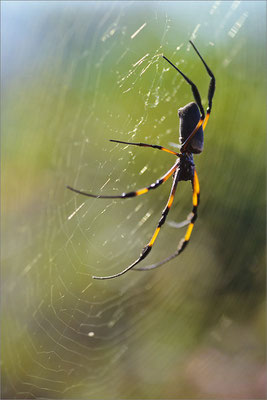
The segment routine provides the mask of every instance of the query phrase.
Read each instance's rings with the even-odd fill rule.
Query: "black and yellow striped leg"
[[[126,193],[122,193],[121,195],[96,195],[92,194],[79,190],[73,188],[69,186],[67,186],[68,189],[76,193],[89,197],[104,199],[123,199],[135,197],[146,193],[150,190],[155,189],[168,180],[172,175],[178,167],[180,160],[179,158],[173,166],[172,166],[170,170],[155,182],[153,183],[147,187],[140,189],[139,190]]]
[[[128,142],[116,140],[111,139],[110,141],[112,142],[124,144],[129,145],[139,146],[142,147],[148,147],[156,149],[167,152],[168,153],[178,156],[181,154],[179,153],[178,153],[163,147],[164,146],[157,145],[153,145],[144,143],[140,143]]]
[[[181,240],[175,253],[170,256],[166,258],[162,261],[145,267],[136,268],[133,270],[138,271],[145,271],[154,269],[160,267],[181,254],[188,244],[191,236],[195,221],[196,221],[197,217],[197,210],[199,205],[200,199],[200,190],[198,178],[197,174],[195,169],[194,173],[194,177],[192,182],[193,190],[193,207],[191,215],[191,220],[188,227],[185,235],[183,239]]]
[[[138,259],[135,261],[129,266],[120,272],[116,274],[108,276],[93,276],[94,279],[110,279],[115,278],[124,274],[135,267],[140,262],[145,259],[150,252],[159,233],[161,228],[165,222],[170,209],[173,203],[175,192],[179,181],[180,173],[180,169],[177,169],[175,173],[173,182],[171,190],[168,201],[162,213],[162,215],[160,219],[156,229],[150,241],[143,249]]]
[[[208,93],[208,104],[207,113],[205,119],[203,123],[203,130],[204,130],[206,126],[211,112],[212,106],[212,101],[215,91],[215,78],[212,72],[206,63],[201,55],[192,41],[190,41],[190,43],[193,47],[195,51],[201,60],[204,65],[206,70],[210,77],[210,81]]]
[[[215,78],[212,72],[206,63],[201,55],[192,41],[190,41],[190,43],[201,60],[205,67],[207,72],[209,75],[211,79],[210,78],[210,83],[208,93],[208,104],[207,115],[203,124],[203,131],[205,128],[211,111],[212,105],[212,100],[214,95],[215,89]]]
[[[196,103],[197,103],[198,106],[200,111],[202,120],[204,120],[205,113],[203,108],[200,95],[196,85],[177,67],[165,56],[163,54],[163,58],[181,75],[182,75],[185,80],[191,87],[192,93]]]

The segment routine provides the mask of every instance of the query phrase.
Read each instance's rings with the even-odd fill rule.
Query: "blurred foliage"
[[[2,238],[2,347],[3,363],[2,398],[197,398],[201,397],[232,398],[264,398],[265,344],[265,173],[266,91],[266,39],[265,2],[2,2]],[[114,281],[93,282],[91,274],[105,275],[119,271],[133,261],[150,238],[167,198],[170,184],[165,185],[149,195],[123,202],[82,198],[64,189],[67,184],[92,192],[117,193],[146,186],[164,173],[174,162],[169,155],[152,150],[113,145],[108,139],[130,140],[171,146],[169,142],[178,142],[178,124],[177,109],[193,100],[190,88],[159,56],[164,52],[198,85],[206,109],[209,79],[202,65],[188,44],[191,37],[217,78],[213,112],[205,133],[204,153],[195,157],[201,188],[201,202],[199,215],[189,247],[181,256],[160,269],[146,273],[131,272]],[[165,226],[147,262],[159,261],[174,251],[184,231]],[[191,189],[189,183],[180,183],[169,220],[182,220],[191,208]]]

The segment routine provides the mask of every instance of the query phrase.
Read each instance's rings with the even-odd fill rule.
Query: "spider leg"
[[[203,124],[203,130],[204,130],[208,121],[209,116],[211,111],[212,105],[212,100],[214,95],[215,89],[215,78],[212,72],[204,60],[194,44],[193,43],[191,40],[190,43],[193,47],[195,51],[201,60],[205,67],[211,79],[210,82],[208,93],[208,103],[207,114],[205,120]]]
[[[212,107],[212,100],[214,95],[215,89],[215,78],[212,72],[197,49],[196,47],[190,39],[190,43],[201,60],[205,67],[211,79],[210,80],[209,88],[208,93],[208,104],[207,113],[203,122],[203,130],[204,130],[208,122]],[[185,150],[187,146],[186,145],[186,144],[194,135],[199,127],[196,127],[192,133],[191,133],[186,141],[182,146],[181,149]]]
[[[192,181],[193,191],[193,206],[191,219],[185,235],[183,239],[181,240],[175,253],[174,253],[160,262],[144,267],[136,268],[133,270],[138,271],[145,271],[154,269],[160,267],[181,254],[181,253],[185,248],[188,245],[194,225],[195,222],[197,218],[197,209],[199,205],[200,199],[200,190],[198,178],[197,174],[195,169],[194,173],[194,177]]]
[[[194,213],[190,212],[185,220],[184,220],[180,222],[171,221],[167,222],[168,225],[173,228],[181,228],[190,224],[193,214]]]
[[[179,69],[166,57],[163,54],[163,58],[179,72],[190,86],[195,100],[200,110],[201,114],[201,119],[203,122],[205,115],[204,108],[203,108],[200,95],[196,85]]]
[[[162,226],[165,222],[170,209],[173,203],[175,193],[180,177],[180,170],[181,169],[177,168],[175,173],[173,182],[170,194],[166,205],[163,211],[162,210],[162,215],[159,221],[156,229],[150,241],[143,249],[138,259],[135,261],[129,266],[120,272],[116,274],[108,276],[93,276],[94,279],[110,279],[115,278],[124,274],[133,268],[139,263],[146,258],[148,254],[149,254]]]
[[[133,145],[143,147],[149,147],[164,151],[174,155],[179,156],[180,154],[178,153],[163,147],[159,145],[153,145],[144,143],[140,143],[128,142],[116,140],[110,139],[111,142],[120,143],[129,145]]]
[[[120,199],[118,198],[124,199],[138,196],[147,193],[150,189],[155,189],[165,182],[170,178],[177,168],[179,164],[180,160],[178,160],[170,169],[167,173],[166,173],[160,178],[158,180],[147,187],[135,191],[124,193],[120,195],[96,195],[92,194],[79,190],[73,188],[69,186],[67,186],[68,189],[76,193],[89,197],[104,199]]]

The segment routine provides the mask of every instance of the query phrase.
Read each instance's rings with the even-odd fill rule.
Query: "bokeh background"
[[[2,142],[2,394],[2,398],[133,399],[266,398],[265,218],[266,48],[266,3],[260,1],[134,2],[9,2],[1,2]],[[159,178],[176,161],[173,156],[153,150],[113,144],[108,139],[140,141],[169,147],[178,142],[178,108],[193,100],[190,87],[160,56],[163,52],[197,84],[206,109],[209,78],[200,61],[187,42],[193,40],[215,75],[217,82],[213,111],[205,132],[205,151],[195,158],[201,189],[199,215],[190,244],[182,255],[160,269],[148,272],[131,272],[115,280],[94,282],[91,275],[107,275],[120,271],[137,258],[155,228],[172,183],[168,182],[154,192],[129,200],[101,200],[85,198],[67,190],[66,184],[95,193],[116,194],[144,187]],[[175,251],[185,229],[175,229],[166,223],[145,265],[159,261]],[[169,221],[182,221],[191,209],[191,184],[183,181],[178,187],[175,203],[169,215]]]

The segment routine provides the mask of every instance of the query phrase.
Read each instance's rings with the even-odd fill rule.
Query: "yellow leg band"
[[[194,173],[194,191],[197,195],[198,194],[200,193],[200,189],[198,177],[196,171]]]
[[[204,130],[207,124],[210,114],[208,113],[207,112],[203,125],[203,130]]]
[[[197,194],[195,191],[193,194],[193,206],[197,206],[198,204],[197,198]]]
[[[159,228],[158,226],[153,235],[153,236],[150,241],[148,245],[148,246],[152,246],[154,243],[160,230],[160,226]]]
[[[136,195],[140,195],[144,194],[148,192],[148,189],[146,188],[142,189],[141,189],[136,192]]]
[[[192,223],[190,223],[187,230],[184,240],[187,241],[189,240],[193,229],[194,224]]]
[[[168,208],[170,208],[172,204],[174,199],[174,195],[171,195],[169,200],[168,203]]]

